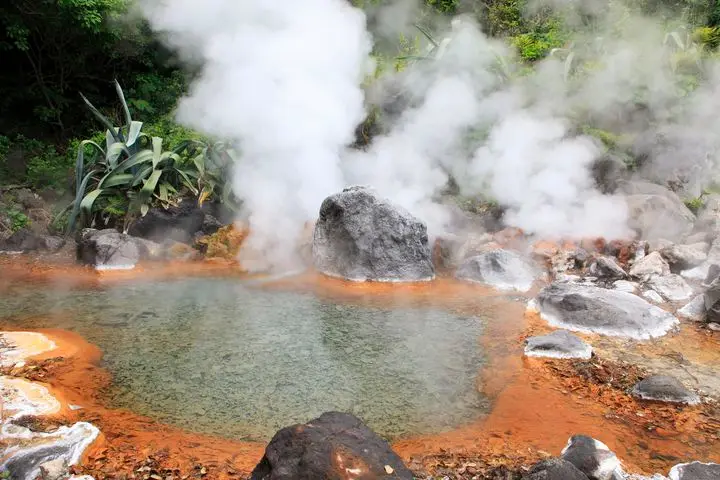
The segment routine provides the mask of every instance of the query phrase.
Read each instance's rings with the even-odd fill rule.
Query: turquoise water
[[[475,384],[483,359],[478,340],[484,327],[482,319],[457,316],[442,310],[404,304],[395,308],[374,306],[370,296],[359,304],[333,303],[311,294],[270,291],[232,279],[187,279],[175,281],[139,282],[96,290],[65,291],[43,287],[17,287],[0,296],[0,321],[29,328],[55,327],[75,331],[104,350],[104,365],[114,375],[111,403],[193,431],[243,439],[266,440],[280,427],[308,420],[330,409],[355,413],[380,434],[389,437],[443,431],[472,420],[487,411],[488,403],[478,392]]]

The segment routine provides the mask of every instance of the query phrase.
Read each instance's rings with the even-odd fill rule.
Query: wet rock
[[[647,339],[664,335],[679,322],[669,313],[651,304],[639,297],[625,292],[578,284],[554,282],[539,292],[537,302],[541,315],[553,326],[570,330],[639,339]]]
[[[63,458],[57,458],[57,459],[41,464],[39,468],[40,470],[40,476],[41,480],[61,480],[66,478],[69,474],[69,469],[65,459]]]
[[[648,240],[660,238],[665,238],[675,241],[679,240],[691,232],[695,221],[695,216],[674,193],[668,190],[663,194],[639,194],[626,196],[626,200],[630,214],[629,226],[640,233],[640,238]]]
[[[492,235],[488,234],[472,235],[465,236],[450,234],[444,234],[436,240],[433,253],[433,262],[437,268],[455,269],[467,258],[488,251],[494,245]]]
[[[77,464],[86,448],[97,438],[99,431],[89,423],[79,422],[69,427],[63,426],[50,433],[35,433],[26,428],[15,425],[3,427],[4,439],[12,438],[23,439],[22,445],[16,446],[0,466],[0,471],[9,471],[12,479],[23,480],[33,480],[40,475],[40,466],[60,458],[68,465]]]
[[[678,316],[690,320],[700,322],[706,318],[706,311],[704,295],[698,295],[676,312]]]
[[[641,399],[647,400],[694,405],[701,401],[698,396],[684,387],[676,378],[665,375],[653,375],[642,380],[635,385],[632,390],[632,395]]]
[[[616,290],[625,292],[629,293],[633,293],[637,290],[638,286],[636,283],[624,280],[618,280],[613,283],[613,288]]]
[[[671,470],[669,474],[670,480],[715,480],[720,479],[720,464],[712,463],[703,463],[696,461],[693,462],[675,465]]]
[[[588,344],[578,337],[564,330],[558,330],[547,335],[541,336],[531,337],[526,340],[526,344],[524,352],[526,356],[535,357],[541,357],[565,359],[575,358],[588,359],[592,357],[592,347]]]
[[[588,477],[571,463],[562,459],[548,459],[540,462],[532,467],[527,476],[524,477],[524,480],[588,480]]]
[[[434,272],[425,224],[403,209],[378,196],[373,190],[363,187],[350,187],[325,199],[321,207],[313,238],[313,256],[315,267],[324,274],[356,281],[425,281],[434,278]]]
[[[614,475],[621,475],[620,463],[616,455],[603,443],[590,437],[583,435],[575,435],[569,439],[567,446],[563,450],[561,454],[561,458],[571,463],[591,480],[610,480],[614,478]]]
[[[23,228],[15,232],[5,240],[0,241],[0,251],[23,252],[36,251],[41,250],[53,252],[57,251],[64,246],[65,240],[61,237],[51,236],[38,234],[27,228]]]
[[[674,245],[663,248],[660,253],[673,269],[680,270],[684,270],[692,268],[701,264],[707,259],[707,244],[701,243],[692,245]]]
[[[624,278],[628,276],[622,268],[613,258],[605,256],[599,256],[590,267],[590,273],[595,276],[602,278]]]
[[[192,243],[197,232],[201,232],[205,226],[211,231],[210,225],[205,225],[206,219],[206,212],[194,202],[184,201],[176,206],[172,206],[167,209],[159,208],[150,208],[146,215],[136,220],[130,227],[128,232],[131,236],[143,238],[160,243],[168,239],[184,243]]]
[[[456,273],[457,279],[480,283],[502,290],[513,290],[525,292],[531,288],[536,276],[536,272],[532,265],[519,254],[508,250],[497,249],[468,259],[460,266]]]
[[[136,238],[129,235],[120,233],[112,229],[104,230],[85,229],[81,232],[77,247],[77,259],[83,263],[101,268],[131,268],[141,260],[160,254],[161,248],[155,244],[146,240]]]
[[[659,275],[661,276],[670,274],[670,268],[668,263],[662,257],[659,252],[652,252],[639,260],[632,266],[629,272],[630,276],[642,279],[655,275]]]
[[[693,290],[680,275],[672,274],[671,275],[661,276],[652,276],[647,283],[649,287],[654,290],[666,299],[673,302],[685,300],[689,298],[693,295]]]
[[[664,299],[656,292],[653,290],[648,290],[642,293],[642,297],[651,302],[655,304],[659,304],[664,303]]]
[[[388,443],[373,432],[353,415],[336,412],[329,412],[303,425],[296,425],[284,428],[277,432],[266,448],[265,454],[251,474],[251,480],[310,480],[336,478],[375,479],[413,479],[413,474],[403,463],[399,456],[393,452]]]

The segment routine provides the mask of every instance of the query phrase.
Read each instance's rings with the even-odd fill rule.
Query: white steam
[[[364,118],[363,93],[359,85],[364,76],[371,45],[363,13],[343,0],[264,1],[248,0],[170,0],[159,2],[143,2],[145,12],[154,28],[166,33],[169,41],[193,58],[202,62],[202,72],[189,95],[180,102],[177,116],[180,121],[200,130],[239,141],[242,156],[234,175],[234,187],[244,201],[252,233],[248,241],[248,249],[262,252],[262,259],[287,264],[305,221],[314,219],[324,197],[344,186],[339,164],[340,152],[353,140],[354,129]]]

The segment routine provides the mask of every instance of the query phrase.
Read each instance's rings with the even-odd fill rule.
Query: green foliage
[[[13,208],[5,208],[0,211],[1,215],[8,218],[10,221],[10,228],[13,233],[29,225],[31,220],[21,211],[17,209]]]
[[[459,0],[426,0],[426,4],[431,7],[440,12],[446,14],[451,14],[456,13],[459,4]]]
[[[693,198],[684,200],[684,202],[688,209],[692,211],[695,214],[697,214],[699,210],[703,207],[704,203],[704,201],[701,196],[696,198]]]
[[[69,206],[68,231],[74,230],[79,215],[84,226],[99,221],[108,222],[110,217],[118,216],[121,211],[125,213],[125,228],[139,215],[144,216],[152,204],[159,204],[165,207],[175,203],[182,196],[193,195],[201,202],[216,194],[230,205],[234,198],[227,180],[232,163],[232,151],[221,143],[209,145],[194,139],[185,139],[170,150],[163,147],[169,144],[161,137],[142,132],[143,123],[133,120],[122,90],[116,82],[116,89],[125,117],[125,124],[117,128],[86,99],[87,106],[100,122],[106,126],[104,148],[98,141],[84,140],[78,146],[75,174],[76,195],[73,203]],[[178,127],[174,127],[173,135],[186,131]]]

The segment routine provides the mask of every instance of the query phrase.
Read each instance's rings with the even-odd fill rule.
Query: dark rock
[[[543,336],[530,337],[526,340],[525,355],[535,357],[560,358],[568,359],[573,358],[589,359],[592,355],[592,347],[588,344],[578,337],[564,330],[559,330]]]
[[[644,400],[648,400],[695,405],[701,401],[698,396],[684,387],[676,378],[664,375],[653,375],[642,380],[633,387],[632,394],[635,396]]]
[[[532,467],[527,476],[524,477],[524,480],[588,480],[588,477],[571,463],[562,459],[548,459],[540,462]]]
[[[455,274],[458,279],[481,283],[502,290],[515,290],[524,292],[530,289],[536,277],[535,268],[524,258],[515,252],[500,249],[496,249],[470,258],[464,261]]]
[[[203,222],[201,226],[200,232],[205,235],[211,235],[217,232],[220,228],[224,226],[219,220],[210,214],[206,214],[204,218]]]
[[[156,208],[151,208],[146,215],[136,220],[127,231],[130,235],[147,239],[158,243],[168,239],[184,243],[192,243],[196,232],[202,231],[206,218],[206,214],[195,202],[185,201],[176,206],[172,206],[168,209]]]
[[[413,474],[403,463],[399,456],[393,452],[388,443],[373,432],[357,418],[350,414],[335,412],[329,412],[303,425],[296,425],[284,428],[277,432],[268,445],[264,456],[251,474],[251,480],[311,480],[353,478],[359,480],[384,479],[413,479]]]
[[[3,241],[0,241],[0,251],[20,251],[25,252],[41,250],[47,250],[53,252],[57,251],[64,246],[65,240],[61,237],[42,235],[38,234],[27,228],[24,228],[15,232],[9,237]]]
[[[623,336],[638,339],[646,339],[664,335],[679,322],[671,314],[633,294],[586,285],[570,283],[554,282],[539,292],[537,303],[542,316],[553,326],[571,330],[597,333],[613,336]]]
[[[434,278],[434,272],[425,224],[403,209],[378,196],[374,191],[364,187],[350,187],[325,199],[322,204],[313,237],[313,256],[315,267],[324,274],[356,281],[425,281]]]
[[[562,451],[561,458],[571,463],[591,480],[611,480],[620,468],[620,463],[616,455],[603,443],[590,437],[583,435],[575,435],[569,439],[567,446]]]
[[[670,471],[669,476],[671,480],[716,480],[720,479],[720,464],[712,463],[703,463],[696,461],[693,462],[675,465]]]
[[[623,269],[613,258],[605,256],[599,256],[590,267],[590,274],[602,278],[623,278],[627,277],[627,273]]]
[[[12,196],[16,203],[20,204],[23,208],[27,210],[34,209],[41,209],[45,208],[45,204],[44,200],[40,196],[33,192],[29,189],[23,188],[23,189],[12,190]]]
[[[105,268],[130,268],[140,261],[158,255],[161,248],[152,242],[121,233],[111,229],[104,230],[84,229],[80,234],[77,246],[77,259],[83,263]]]

